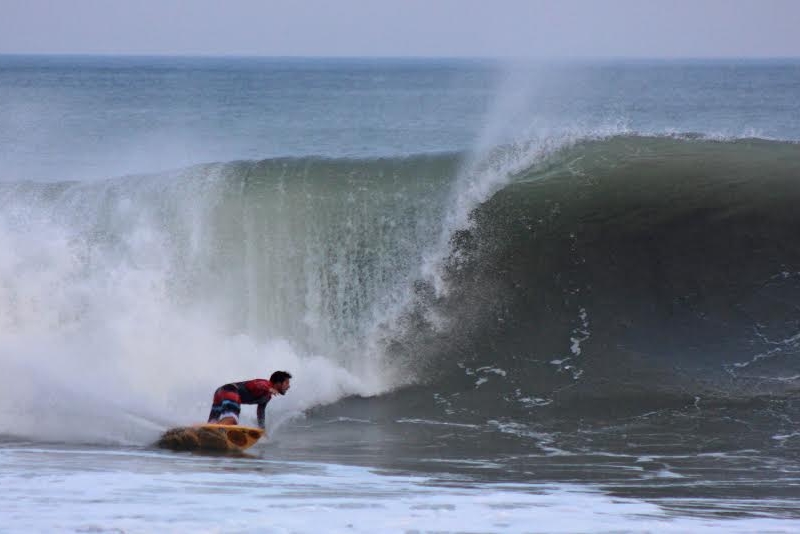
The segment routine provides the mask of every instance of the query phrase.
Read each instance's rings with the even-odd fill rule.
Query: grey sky
[[[309,56],[482,56],[525,57],[733,57],[800,56],[800,0],[610,0],[606,1],[576,0],[461,0],[279,0],[0,0],[0,53],[46,53]]]

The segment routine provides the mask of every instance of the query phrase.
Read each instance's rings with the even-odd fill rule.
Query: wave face
[[[382,394],[377,404],[408,415],[454,414],[481,420],[497,414],[527,420],[550,410],[586,413],[611,403],[621,412],[709,395],[724,401],[794,394],[800,377],[800,253],[794,243],[800,224],[795,206],[800,194],[800,146],[776,141],[620,136],[535,147],[500,147],[484,159],[453,154],[377,159],[286,158],[197,166],[173,173],[94,182],[0,183],[0,372],[18,379],[3,388],[2,424],[20,434],[65,439],[85,416],[96,419],[104,435],[137,443],[168,426],[205,417],[210,393],[218,384],[285,368],[297,373],[295,388],[270,415],[280,417],[347,397]],[[94,439],[77,427],[75,437]]]
[[[513,176],[513,180],[472,213],[471,228],[454,233],[444,279],[450,289],[445,296],[419,287],[416,312],[426,309],[445,319],[437,327],[414,311],[406,315],[408,332],[393,341],[392,350],[425,376],[438,396],[438,412],[469,414],[480,419],[497,414],[528,419],[550,409],[584,413],[594,410],[629,412],[703,396],[732,401],[760,395],[793,395],[800,383],[800,251],[796,245],[800,219],[796,206],[800,193],[800,145],[751,139],[720,141],[686,138],[620,136],[578,143]]]
[[[460,159],[453,155],[376,160],[280,159],[201,166],[166,175],[132,176],[100,182],[0,183],[0,349],[3,375],[20,377],[19,385],[6,388],[4,423],[21,418],[31,423],[19,430],[23,435],[48,426],[60,440],[74,421],[89,415],[111,424],[119,413],[163,427],[178,421],[165,414],[192,407],[194,420],[205,417],[210,393],[220,384],[286,367],[300,376],[282,411],[300,410],[350,394],[369,395],[394,386],[391,370],[370,343],[378,322],[402,303],[405,289],[420,272],[422,252],[439,238],[444,209]],[[53,392],[46,400],[37,399],[43,390]]]

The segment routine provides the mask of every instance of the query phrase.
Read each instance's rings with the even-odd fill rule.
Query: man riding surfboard
[[[228,425],[238,425],[241,404],[257,404],[257,419],[259,428],[265,428],[265,411],[266,405],[275,394],[285,395],[290,387],[291,374],[285,371],[274,371],[269,380],[258,379],[226,384],[220,387],[215,391],[211,409],[208,420],[209,423]]]

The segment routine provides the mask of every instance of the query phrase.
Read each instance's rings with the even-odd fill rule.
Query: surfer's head
[[[293,376],[291,374],[285,371],[276,371],[270,376],[270,381],[275,389],[282,395],[286,393],[290,387],[290,380]]]

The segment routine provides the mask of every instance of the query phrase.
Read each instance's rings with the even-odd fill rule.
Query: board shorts
[[[222,419],[230,417],[234,420],[235,424],[238,424],[241,404],[241,399],[237,387],[232,384],[227,384],[217,389],[214,394],[212,405],[208,420],[209,423],[215,423]]]

